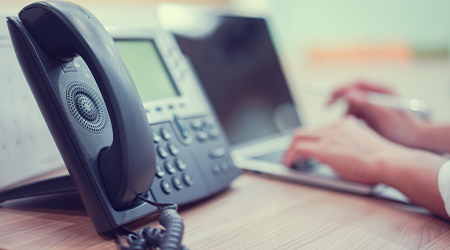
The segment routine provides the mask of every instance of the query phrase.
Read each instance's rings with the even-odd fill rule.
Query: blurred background
[[[439,123],[450,123],[450,28],[450,0],[399,0],[395,1],[381,0],[243,0],[175,0],[171,1],[149,0],[72,0],[93,13],[105,25],[118,25],[153,28],[164,26],[158,16],[164,10],[165,23],[195,23],[178,10],[187,10],[192,5],[225,13],[266,18],[271,36],[291,93],[300,114],[300,119],[305,126],[321,126],[337,121],[345,114],[346,106],[342,101],[331,107],[326,107],[327,96],[334,87],[359,81],[391,86],[400,96],[419,99],[430,106],[429,120]],[[0,188],[63,165],[62,161],[22,74],[11,47],[5,21],[0,23],[0,171]],[[0,18],[4,20],[7,15],[17,15],[20,9],[32,2],[28,0],[0,0]],[[251,64],[255,72],[262,72],[259,78],[270,79],[265,75],[277,75],[284,82],[282,75],[259,69],[259,63],[241,63],[228,63],[243,72]],[[236,94],[230,93],[225,96],[227,107],[236,99]],[[215,26],[211,20],[199,20],[204,27]],[[244,45],[243,54],[252,55]],[[258,58],[252,58],[253,62],[266,62]],[[242,92],[240,98],[247,100],[247,94]],[[236,102],[237,109],[241,110],[241,104]],[[266,53],[256,52],[260,58]],[[284,93],[290,93],[284,88]]]
[[[330,123],[340,118],[346,106],[342,103],[330,108],[325,107],[326,96],[317,94],[317,88],[323,94],[335,86],[361,80],[391,86],[402,96],[420,99],[431,105],[430,119],[437,122],[450,122],[450,113],[446,107],[450,106],[450,65],[449,61],[450,35],[450,1],[442,0],[400,0],[396,1],[380,0],[363,1],[351,0],[332,1],[328,0],[180,0],[169,2],[190,5],[201,5],[243,15],[260,16],[267,18],[273,38],[294,97],[301,110],[303,120],[307,125],[316,126]],[[79,4],[90,10],[105,24],[120,24],[151,27],[157,27],[156,11],[158,4],[169,1],[145,0],[112,1],[100,0],[74,0]],[[15,14],[30,1],[20,0],[3,0],[0,4],[0,13]],[[173,18],[181,18],[175,14]]]

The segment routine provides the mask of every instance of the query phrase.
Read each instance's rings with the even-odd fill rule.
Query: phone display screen
[[[178,96],[179,93],[174,84],[173,80],[168,71],[153,41],[151,40],[115,40],[116,45],[134,81],[142,101],[144,102],[171,97]]]

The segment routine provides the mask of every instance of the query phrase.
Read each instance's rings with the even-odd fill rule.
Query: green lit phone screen
[[[161,58],[153,41],[149,40],[116,40],[115,43],[127,67],[130,72],[142,101],[144,102],[171,97],[178,96],[179,94]]]

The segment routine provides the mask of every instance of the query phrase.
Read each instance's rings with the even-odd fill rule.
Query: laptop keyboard
[[[253,157],[253,159],[255,159],[259,160],[272,162],[277,163],[281,163],[283,159],[285,151],[276,151],[278,152],[273,152],[266,154],[258,156]]]
[[[278,152],[273,152],[266,154],[258,156],[252,157],[252,159],[267,161],[275,163],[282,163],[283,158],[285,153],[285,151],[276,151]],[[297,161],[294,163],[292,167],[297,170],[302,171],[310,171],[314,169],[317,165],[318,162],[313,159],[302,159],[304,160]]]

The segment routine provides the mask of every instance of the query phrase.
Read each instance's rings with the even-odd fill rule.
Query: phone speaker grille
[[[66,95],[67,101],[69,107],[71,112],[74,116],[81,126],[90,131],[96,133],[101,133],[105,129],[107,124],[108,114],[104,103],[102,99],[94,90],[85,84],[80,82],[72,82],[67,89]]]

